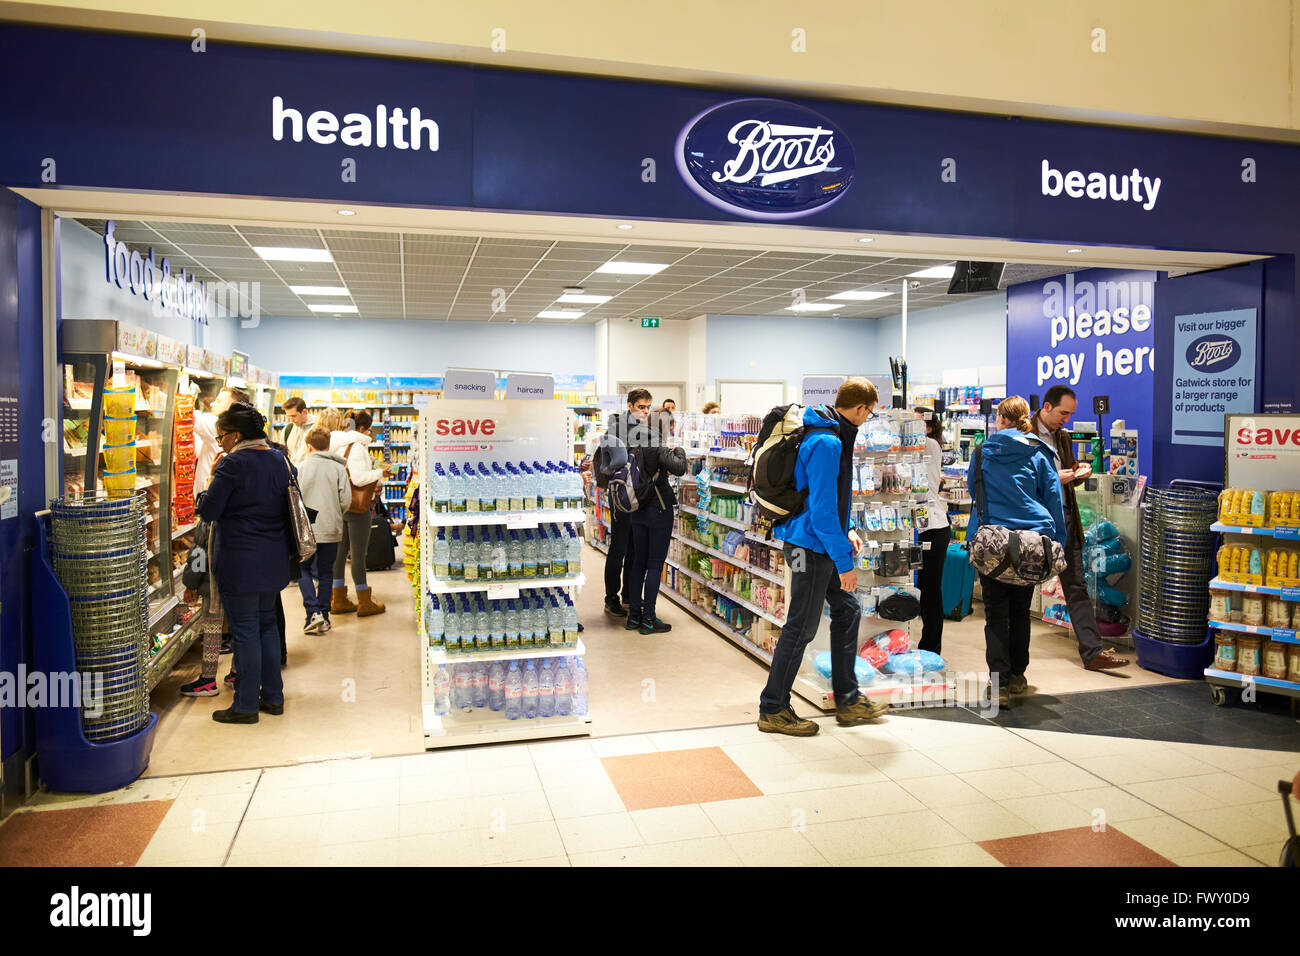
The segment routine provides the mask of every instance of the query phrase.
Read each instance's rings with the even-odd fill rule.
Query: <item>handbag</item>
[[[300,563],[310,561],[317,549],[317,544],[312,526],[312,519],[304,503],[299,485],[286,457],[285,462],[289,475],[289,483],[287,489],[287,502],[289,513],[289,550],[291,580],[301,576]]]
[[[1003,526],[985,524],[985,504],[982,475],[982,444],[973,455],[971,469],[974,473],[975,506],[980,517],[980,525],[969,549],[971,564],[977,572],[1005,584],[1019,586],[1038,585],[1066,569],[1065,548],[1049,536],[1038,532],[1010,529]]]
[[[376,480],[367,485],[360,485],[352,483],[349,475],[349,482],[351,490],[351,502],[347,510],[347,514],[366,514],[370,512],[377,491],[380,485],[380,479]],[[349,449],[349,455],[355,446]]]

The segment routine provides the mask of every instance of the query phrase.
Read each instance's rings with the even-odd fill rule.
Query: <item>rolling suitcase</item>
[[[377,500],[371,511],[371,529],[367,548],[366,571],[390,570],[396,561],[396,540],[390,528],[388,509]]]
[[[941,594],[945,615],[951,620],[961,620],[971,613],[972,598],[974,579],[974,568],[970,565],[969,556],[962,543],[955,543],[948,546],[941,582]]]

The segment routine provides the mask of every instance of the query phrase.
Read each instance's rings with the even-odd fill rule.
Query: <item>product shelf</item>
[[[744,494],[749,491],[745,486],[721,481],[711,481],[710,484],[712,487],[721,489],[727,491]]]
[[[668,587],[663,587],[659,592],[719,632],[751,654],[770,665],[772,660],[771,654],[755,644],[721,618],[695,605],[684,596]]]
[[[560,588],[581,587],[587,583],[584,574],[560,577],[515,578],[500,580],[461,582],[448,582],[437,579],[430,574],[425,577],[426,590],[433,594],[488,592],[501,589],[505,592],[501,595],[501,599],[514,599],[518,594],[510,594],[511,591],[533,590],[553,587]]]
[[[1210,527],[1212,531],[1224,533],[1269,536],[1282,540],[1300,540],[1300,527],[1254,527],[1229,525],[1221,522],[1214,522]]]
[[[194,530],[197,526],[197,522],[191,522],[191,523],[181,526],[173,531],[171,536],[173,540],[177,539]]]
[[[424,704],[423,711],[426,740],[425,747],[429,749],[568,736],[590,735],[592,720],[591,715],[508,720],[500,712],[482,711],[491,716],[475,717],[476,711],[469,714],[455,712],[440,716],[435,713],[433,704]]]
[[[1300,697],[1300,683],[1255,675],[1243,675],[1234,671],[1227,671],[1214,668],[1206,668],[1203,673],[1207,681],[1213,685],[1240,687],[1253,685],[1268,689],[1271,692],[1290,697]]]
[[[148,688],[151,692],[171,670],[178,661],[182,659],[199,635],[198,616],[197,614],[186,628],[169,638],[145,665],[145,680]]]
[[[1237,591],[1275,596],[1287,601],[1300,602],[1300,587],[1269,587],[1260,585],[1246,584],[1225,581],[1216,576],[1209,583],[1208,588],[1217,590]]]
[[[481,651],[448,653],[443,647],[430,647],[428,651],[430,663],[435,668],[439,666],[467,662],[538,658],[584,656],[588,651],[580,638],[576,647],[519,647]]]
[[[784,626],[786,622],[746,599],[726,589],[716,582],[701,575],[670,560],[664,563],[690,578],[712,589],[722,596],[757,615],[780,627]]]
[[[734,528],[743,531],[748,530],[750,526],[746,523],[707,512],[692,506],[678,504],[678,508],[683,512],[702,517],[714,522]]]
[[[510,529],[532,529],[544,524],[582,523],[587,513],[582,509],[556,509],[547,510],[496,512],[429,513],[428,524],[432,527],[479,526],[503,525]]]
[[[785,584],[785,577],[764,569],[749,565],[731,556],[682,535],[675,530],[672,536],[690,547],[746,570],[753,574],[778,584]]]
[[[1207,625],[1211,628],[1262,636],[1281,643],[1287,643],[1300,644],[1300,637],[1297,637],[1297,628],[1282,628],[1209,620]]]

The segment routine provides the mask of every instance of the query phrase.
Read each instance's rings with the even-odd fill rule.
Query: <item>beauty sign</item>
[[[1256,394],[1256,309],[1249,308],[1187,315],[1175,315],[1173,360],[1172,443],[1176,445],[1204,445],[1219,447],[1223,442],[1223,416],[1230,413],[1254,411]]]

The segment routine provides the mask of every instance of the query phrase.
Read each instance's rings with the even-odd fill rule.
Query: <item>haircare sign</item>
[[[1248,413],[1254,411],[1256,394],[1256,309],[1249,308],[1215,312],[1174,316],[1173,383],[1171,433],[1172,444],[1219,446],[1223,443],[1223,415],[1231,413]]]
[[[717,208],[754,219],[781,220],[800,218],[826,208],[844,195],[853,183],[855,170],[854,153],[846,135],[832,121],[817,112],[789,102],[769,99],[745,99],[725,103],[697,115],[684,126],[678,137],[674,155],[680,175],[693,192]]]
[[[519,373],[511,373],[506,376],[506,398],[522,400],[550,400],[554,398],[555,386],[554,379],[548,375]]]

